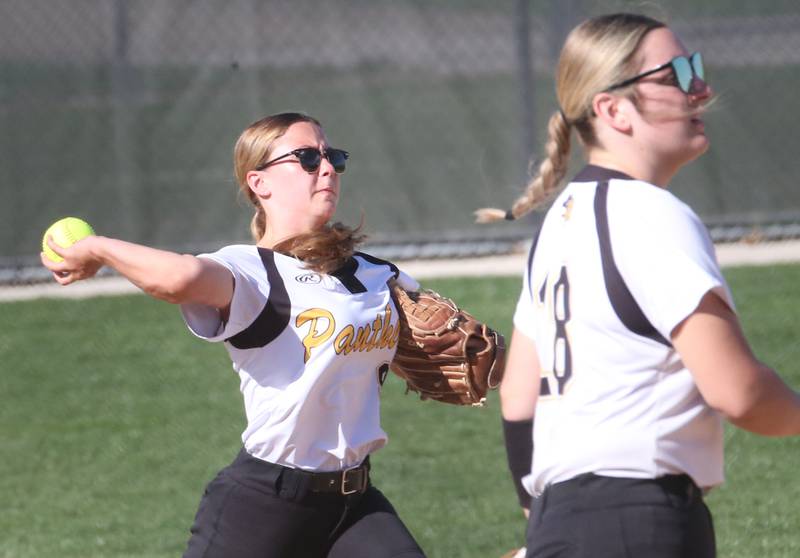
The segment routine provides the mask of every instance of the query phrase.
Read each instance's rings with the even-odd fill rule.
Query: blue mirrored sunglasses
[[[701,80],[705,81],[705,76],[702,55],[697,52],[688,57],[684,56],[679,56],[674,58],[668,62],[645,72],[608,87],[605,91],[609,91],[627,86],[664,69],[670,67],[675,78],[675,85],[680,88],[683,92],[689,94],[692,90],[692,83],[695,76]]]

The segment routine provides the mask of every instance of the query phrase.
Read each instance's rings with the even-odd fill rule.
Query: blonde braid
[[[644,36],[653,29],[664,27],[663,23],[643,15],[626,13],[615,13],[587,20],[571,31],[561,51],[556,74],[556,97],[561,110],[550,117],[548,124],[548,140],[545,147],[547,156],[525,190],[508,211],[486,208],[475,212],[477,222],[484,223],[502,219],[513,220],[524,215],[553,197],[566,173],[570,151],[570,133],[573,127],[585,149],[597,145],[593,121],[592,101],[595,95],[606,90],[610,85],[631,77],[636,68],[636,53]]]
[[[558,187],[567,170],[571,145],[570,138],[571,126],[561,111],[557,111],[550,118],[548,124],[548,139],[545,146],[547,157],[540,165],[537,173],[529,182],[524,193],[514,202],[511,209],[507,211],[494,208],[482,208],[475,212],[476,222],[485,223],[497,221],[502,219],[511,220],[517,219],[548,200],[558,191]]]

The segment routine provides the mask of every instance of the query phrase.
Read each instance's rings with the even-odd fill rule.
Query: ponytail
[[[570,32],[560,53],[556,76],[556,97],[560,110],[551,116],[548,123],[548,139],[545,146],[546,157],[524,192],[507,211],[488,208],[475,211],[476,221],[483,223],[504,219],[513,220],[524,215],[553,197],[566,173],[570,155],[570,132],[574,128],[584,148],[597,145],[593,123],[592,100],[597,93],[605,90],[612,84],[628,79],[635,73],[637,60],[635,55],[644,37],[651,31],[666,26],[661,22],[643,15],[627,13],[616,13],[590,19],[582,23]]]
[[[563,113],[559,110],[550,117],[548,124],[548,139],[545,145],[546,158],[540,165],[536,174],[529,182],[524,192],[507,211],[494,208],[482,208],[475,212],[477,223],[488,223],[503,219],[510,220],[518,219],[550,199],[557,193],[560,184],[567,170],[571,145],[570,140],[571,125]]]
[[[266,231],[266,214],[262,206],[258,203],[254,201],[255,213],[251,220],[250,227],[251,235],[257,241],[263,237]]]

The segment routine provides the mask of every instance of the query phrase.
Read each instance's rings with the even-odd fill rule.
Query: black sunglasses
[[[344,150],[332,148],[328,148],[321,152],[318,148],[308,147],[293,150],[259,165],[254,170],[260,171],[280,160],[293,155],[297,158],[301,166],[306,172],[313,173],[317,172],[321,164],[323,155],[330,162],[337,174],[341,174],[345,172],[346,168],[346,161],[349,157],[349,153]]]
[[[670,67],[672,71],[676,81],[675,85],[681,89],[684,93],[689,94],[691,91],[694,76],[704,81],[705,77],[702,56],[698,51],[689,57],[683,56],[679,56],[674,58],[668,62],[638,75],[613,85],[604,90],[609,91],[627,86],[664,69]]]

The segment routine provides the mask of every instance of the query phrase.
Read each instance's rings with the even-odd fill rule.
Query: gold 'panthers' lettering
[[[351,344],[355,334],[355,330],[353,326],[349,324],[343,328],[337,336],[334,342],[334,349],[337,354],[348,354],[352,351]]]
[[[390,323],[391,313],[391,309],[388,304],[385,308],[385,313],[383,325],[384,325],[378,343],[378,347],[382,349],[385,348],[391,348],[396,346],[399,336],[399,324],[393,327]]]
[[[337,354],[348,354],[353,351],[370,351],[376,348],[390,348],[396,345],[399,334],[399,328],[390,324],[391,318],[391,307],[387,304],[383,314],[378,314],[373,322],[357,328],[351,325],[345,326],[336,337],[334,344],[334,348]]]
[[[365,326],[358,328],[354,345],[352,350],[356,350],[360,352],[367,351],[372,349],[368,342],[370,336],[372,332],[369,323]]]
[[[332,313],[326,310],[317,308],[312,308],[299,314],[296,319],[296,327],[299,328],[307,322],[311,323],[309,331],[303,339],[302,342],[305,348],[304,362],[308,362],[312,349],[324,343],[332,334],[335,328],[335,322]],[[320,318],[327,320],[327,327],[320,333],[317,328]]]
[[[377,348],[382,349],[396,346],[399,336],[399,326],[392,326],[391,321],[392,310],[388,304],[382,313],[377,314],[373,321],[357,328],[351,324],[345,325],[334,338],[333,347],[336,354],[349,354],[354,351],[367,352]],[[305,324],[310,324],[309,331],[302,340],[305,349],[304,362],[308,362],[314,348],[326,342],[333,334],[335,327],[335,321],[331,312],[318,308],[313,308],[298,314],[295,327],[299,328]],[[328,326],[323,328],[320,319],[325,319]]]

